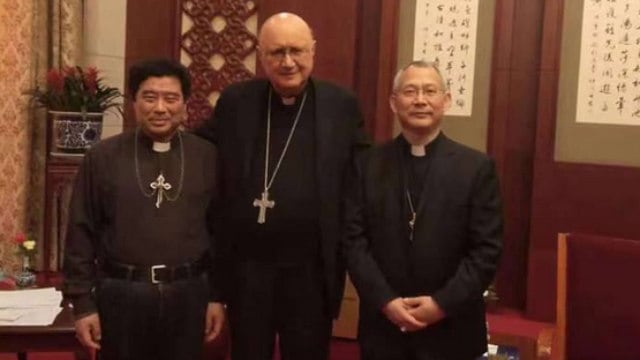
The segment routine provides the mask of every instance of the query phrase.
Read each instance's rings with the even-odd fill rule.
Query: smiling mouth
[[[170,121],[168,120],[170,119],[151,119],[149,122],[154,125],[163,125]]]
[[[284,73],[280,73],[280,75],[285,77],[289,77],[293,76],[297,74],[297,72],[288,72]]]

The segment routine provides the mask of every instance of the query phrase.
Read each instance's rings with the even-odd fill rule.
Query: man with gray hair
[[[402,134],[392,141],[366,152],[358,159],[349,180],[350,188],[346,202],[347,235],[343,244],[350,276],[360,296],[359,339],[364,360],[428,360],[475,359],[487,351],[486,329],[482,294],[494,276],[501,250],[502,234],[501,204],[496,174],[492,160],[483,154],[451,140],[442,133],[441,124],[445,112],[451,104],[451,97],[436,64],[417,60],[400,70],[394,80],[390,105],[402,128]]]
[[[355,97],[341,87],[309,77],[313,69],[316,43],[309,25],[299,16],[289,13],[279,13],[268,18],[260,28],[258,56],[267,79],[256,79],[231,85],[223,91],[216,105],[214,116],[197,132],[218,145],[220,159],[221,189],[221,208],[217,241],[222,244],[219,253],[227,263],[224,273],[229,273],[227,297],[232,339],[232,359],[271,359],[277,337],[282,359],[327,359],[332,320],[338,313],[343,291],[345,274],[343,262],[338,255],[340,239],[342,235],[342,200],[345,195],[344,178],[354,153],[367,143],[362,131],[362,120]]]

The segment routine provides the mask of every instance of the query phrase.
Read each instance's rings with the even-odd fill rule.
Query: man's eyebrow
[[[142,91],[142,95],[154,95],[173,96],[181,96],[179,92],[169,91],[161,91],[151,90],[147,89]]]

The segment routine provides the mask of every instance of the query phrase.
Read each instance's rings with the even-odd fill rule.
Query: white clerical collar
[[[440,132],[440,128],[434,133],[430,134],[426,137],[420,138],[416,136],[409,132],[405,131],[403,133],[405,140],[409,143],[411,155],[418,157],[422,157],[426,155],[426,148],[436,139]]]
[[[152,147],[155,152],[160,152],[160,153],[164,152],[168,152],[171,148],[171,142],[162,142],[154,141],[153,143],[153,147]]]
[[[296,101],[296,96],[290,96],[288,97],[281,97],[281,101],[283,105],[294,105]]]
[[[425,145],[411,145],[411,155],[415,156],[416,157],[422,157],[426,155]]]

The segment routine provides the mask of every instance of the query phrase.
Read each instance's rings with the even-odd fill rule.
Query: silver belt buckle
[[[155,265],[151,266],[151,282],[154,284],[158,284],[162,281],[157,280],[156,275],[156,270],[166,268],[166,265],[162,264],[160,265]]]

